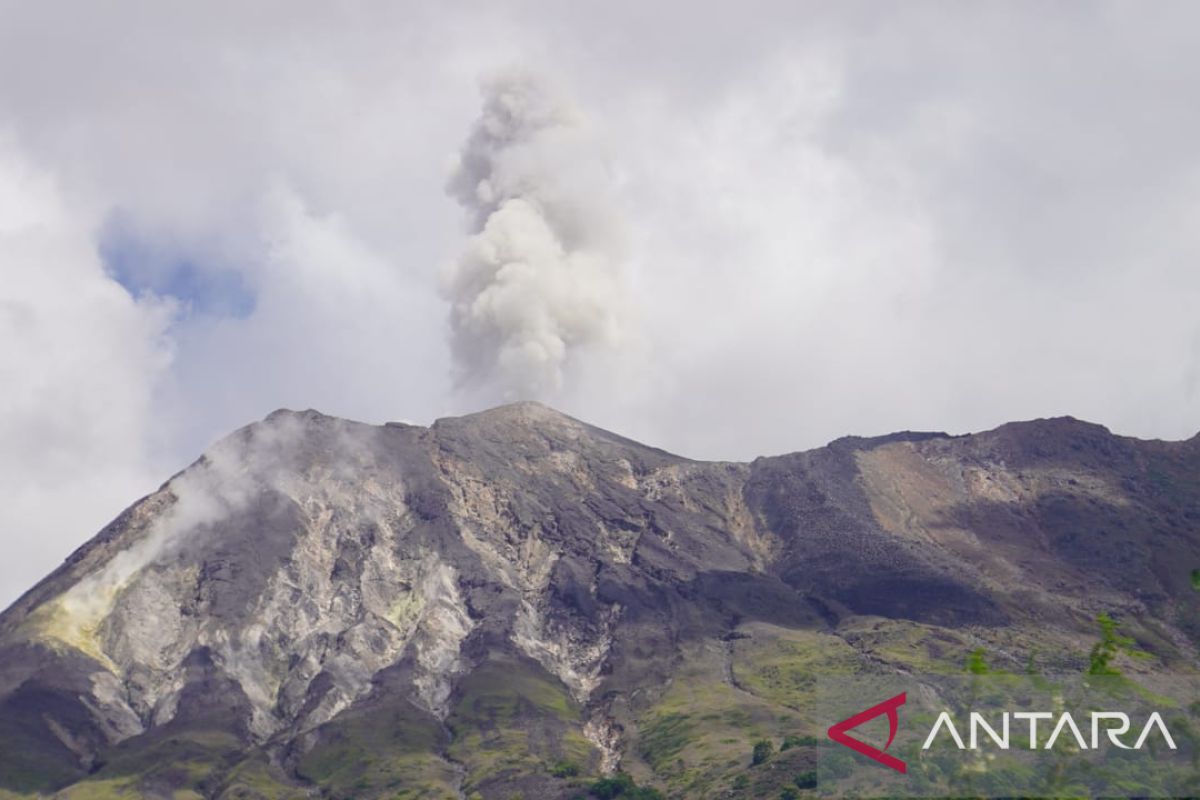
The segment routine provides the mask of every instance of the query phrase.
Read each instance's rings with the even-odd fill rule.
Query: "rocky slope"
[[[978,435],[907,434],[837,441],[822,449],[742,463],[695,462],[629,441],[535,404],[519,404],[432,424],[369,426],[307,412],[281,411],[228,437],[153,494],[136,503],[0,617],[0,797],[575,797],[587,781],[619,767],[639,782],[680,797],[758,796],[812,757],[797,747],[775,765],[780,775],[748,772],[752,740],[817,733],[811,707],[813,675],[871,664],[893,670],[960,668],[967,653],[982,647],[995,664],[1077,671],[1095,638],[1093,618],[1107,611],[1154,656],[1131,669],[1195,671],[1200,640],[1200,597],[1190,575],[1200,564],[1200,436],[1186,442],[1137,441],[1070,418],[1012,424]]]

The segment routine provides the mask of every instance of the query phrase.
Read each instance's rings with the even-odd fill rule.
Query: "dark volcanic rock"
[[[1014,424],[973,436],[910,433],[838,440],[825,448],[741,464],[696,462],[639,444],[533,404],[518,404],[433,424],[369,426],[307,412],[280,411],[231,435],[152,495],[135,504],[0,617],[0,791],[87,793],[102,785],[149,797],[187,788],[208,797],[390,796],[420,786],[432,796],[572,797],[580,779],[622,764],[644,780],[687,794],[698,780],[727,781],[729,732],[806,720],[803,709],[813,658],[903,669],[956,658],[982,644],[1015,663],[1050,652],[1064,664],[1084,658],[1095,613],[1114,613],[1164,669],[1195,666],[1200,607],[1189,573],[1200,565],[1200,437],[1183,443],[1136,441],[1069,418]]]

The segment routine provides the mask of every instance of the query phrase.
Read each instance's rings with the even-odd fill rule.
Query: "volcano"
[[[0,616],[0,797],[283,798],[575,798],[607,774],[672,797],[770,797],[812,762],[814,675],[871,666],[895,672],[961,667],[974,652],[1009,670],[1079,671],[1086,668],[1099,614],[1109,614],[1149,657],[1129,661],[1128,671],[1196,671],[1200,649],[1200,596],[1191,577],[1200,566],[1200,436],[1184,442],[1141,441],[1069,417],[1016,423],[969,436],[906,432],[875,438],[843,438],[819,449],[739,463],[694,461],[625,439],[532,402],[422,425],[365,425],[308,411],[279,411],[234,433],[122,514]],[[754,765],[756,741],[795,742],[765,767]]]

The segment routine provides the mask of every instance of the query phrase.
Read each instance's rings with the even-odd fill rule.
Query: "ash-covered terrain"
[[[796,773],[812,768],[812,747],[792,746],[766,764],[752,765],[753,744],[822,734],[812,706],[815,676],[862,671],[960,670],[970,653],[982,651],[996,668],[1075,672],[1086,668],[1099,613],[1110,614],[1149,656],[1128,660],[1127,671],[1196,672],[1200,653],[1200,596],[1192,574],[1200,565],[1200,436],[1185,442],[1138,441],[1071,418],[1015,423],[977,435],[910,434],[841,439],[823,448],[744,463],[698,462],[642,445],[535,404],[522,403],[432,424],[370,426],[308,412],[280,411],[229,436],[153,494],[137,502],[0,617],[0,798],[575,798],[618,769],[640,785],[680,798],[778,796]]]

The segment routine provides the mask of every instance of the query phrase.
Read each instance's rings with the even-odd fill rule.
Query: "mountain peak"
[[[462,422],[520,424],[532,425],[543,424],[583,424],[574,418],[539,401],[523,400],[500,405],[480,411],[458,416],[439,419],[434,424],[448,420],[454,420]]]
[[[100,794],[101,790],[158,797],[190,789],[207,797],[395,796],[398,787],[427,787],[440,796],[571,798],[579,793],[568,772],[596,776],[619,765],[678,796],[707,795],[694,785],[734,787],[741,766],[728,744],[760,737],[814,734],[809,679],[823,668],[960,669],[966,653],[984,646],[1014,672],[1036,653],[1052,668],[1071,667],[1099,609],[1146,617],[1145,629],[1130,628],[1164,665],[1195,665],[1200,599],[1189,578],[1200,551],[1200,453],[1193,446],[1138,442],[1074,420],[1039,420],[968,436],[914,433],[839,440],[827,447],[743,464],[690,461],[601,430],[539,403],[521,402],[422,426],[363,424],[311,411],[279,410],[219,441],[201,459],[128,510],[0,618],[0,792]],[[737,798],[779,795],[781,787],[752,783]],[[789,749],[783,776],[810,769]],[[679,737],[687,745],[662,754],[653,748]]]

